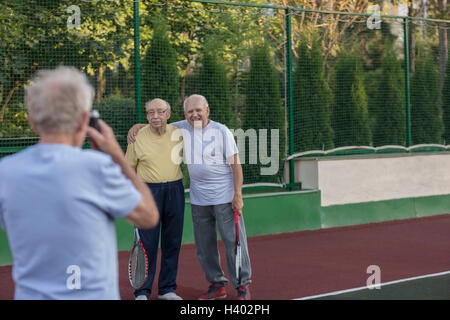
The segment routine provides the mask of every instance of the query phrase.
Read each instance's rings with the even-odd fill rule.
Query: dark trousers
[[[149,275],[144,287],[134,292],[135,296],[143,295],[150,296],[156,271],[157,255],[160,236],[161,234],[161,265],[158,282],[158,294],[161,295],[175,291],[177,287],[176,282],[179,254],[181,246],[184,217],[184,208],[185,204],[184,187],[181,180],[164,183],[147,183],[151,191],[157,205],[160,215],[160,220],[157,226],[151,229],[140,229],[139,233],[148,256],[149,262]]]

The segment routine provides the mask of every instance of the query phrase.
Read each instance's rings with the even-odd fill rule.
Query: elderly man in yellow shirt
[[[182,142],[172,137],[178,137],[182,140],[182,135],[175,131],[180,129],[167,123],[171,113],[170,105],[162,99],[153,99],[146,104],[147,119],[149,124],[140,130],[136,137],[135,142],[129,144],[126,153],[126,158],[132,167],[136,170],[138,175],[149,187],[157,204],[160,214],[160,223],[152,229],[138,230],[148,255],[149,263],[149,275],[144,287],[134,292],[135,300],[147,300],[150,295],[156,271],[157,256],[160,234],[161,232],[161,268],[158,281],[158,299],[167,300],[183,300],[175,292],[177,287],[176,282],[179,254],[181,246],[184,217],[185,196],[180,165],[181,155],[179,161],[172,155],[181,150]]]

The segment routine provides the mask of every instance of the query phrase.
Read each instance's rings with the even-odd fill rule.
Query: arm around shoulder
[[[134,124],[129,130],[127,136],[127,143],[130,144],[136,141],[136,136],[139,130],[146,126],[148,124]]]

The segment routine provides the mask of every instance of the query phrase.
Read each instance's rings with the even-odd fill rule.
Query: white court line
[[[343,290],[331,292],[323,294],[316,295],[298,298],[292,299],[295,300],[306,300],[318,298],[323,297],[336,295],[353,292],[371,288],[369,287],[371,286],[365,286],[361,287]],[[450,269],[449,271],[419,276],[408,278],[392,281],[378,284],[382,287],[383,286],[404,282],[431,277],[432,277],[450,274]],[[374,290],[378,290],[376,289],[371,289]]]

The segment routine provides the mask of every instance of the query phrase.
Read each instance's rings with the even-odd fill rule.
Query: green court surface
[[[445,272],[404,279],[396,281],[381,283],[379,289],[374,288],[370,289],[366,287],[357,288],[333,292],[327,293],[320,295],[302,298],[300,299],[327,300],[450,300],[450,271]]]

